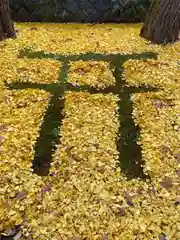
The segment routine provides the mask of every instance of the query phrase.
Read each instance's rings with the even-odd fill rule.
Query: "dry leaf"
[[[16,196],[16,198],[17,200],[21,200],[25,198],[28,194],[28,192],[26,191],[21,191],[23,192],[19,192]]]
[[[168,190],[169,189],[173,186],[172,181],[169,177],[165,177],[163,181],[160,182],[161,186],[164,188]]]

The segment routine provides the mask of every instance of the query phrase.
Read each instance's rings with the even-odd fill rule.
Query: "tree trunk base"
[[[146,17],[145,22],[140,32],[140,36],[156,44],[162,44],[173,43],[179,40],[180,22],[180,1],[178,0],[153,0],[153,1]]]
[[[3,40],[7,38],[16,38],[16,34],[14,28],[13,21],[12,23],[11,16],[8,1],[9,0],[0,0],[0,40]]]

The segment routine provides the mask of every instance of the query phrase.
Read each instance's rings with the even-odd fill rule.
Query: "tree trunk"
[[[158,44],[163,44],[172,43],[178,40],[179,40],[178,35],[179,35],[180,27],[180,0],[153,0],[145,20],[145,22],[141,30],[140,35],[140,36],[145,38],[145,39],[149,40],[153,43]]]
[[[2,40],[6,38],[13,37],[11,38],[15,38],[16,36],[13,23],[11,20],[10,10],[9,8],[9,4],[8,0],[0,0],[0,40]]]

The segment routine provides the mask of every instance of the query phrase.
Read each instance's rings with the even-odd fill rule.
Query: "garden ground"
[[[87,239],[140,240],[161,239],[176,240],[180,239],[180,120],[180,42],[165,46],[153,45],[138,36],[142,24],[108,24],[102,25],[19,23],[15,25],[18,31],[16,40],[9,39],[0,43],[0,189],[0,231],[6,235],[16,226],[20,227],[21,239],[55,240],[62,239]]]

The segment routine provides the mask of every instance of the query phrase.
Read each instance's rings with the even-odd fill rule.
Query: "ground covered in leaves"
[[[139,37],[140,25],[97,25],[41,24],[15,24],[18,31],[16,40],[9,39],[0,43],[0,232],[9,235],[18,226],[18,239],[59,240],[74,239],[133,240],[157,239],[180,240],[180,72],[180,42],[165,46],[152,45]],[[154,89],[147,92],[148,85]],[[146,56],[147,51],[154,53]]]

